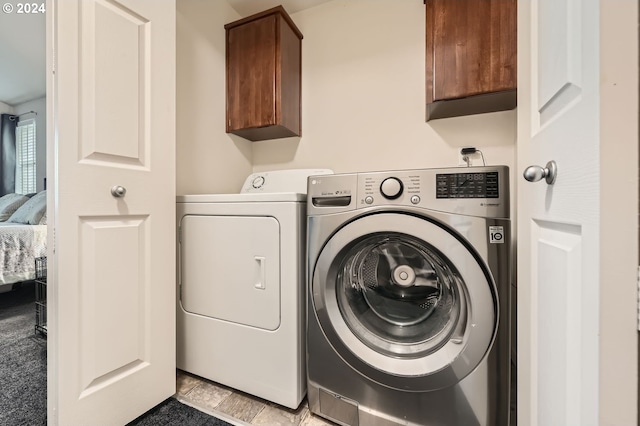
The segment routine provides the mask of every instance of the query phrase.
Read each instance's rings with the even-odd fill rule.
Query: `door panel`
[[[148,166],[150,111],[150,61],[151,25],[149,20],[139,15],[121,3],[102,1],[82,2],[80,6],[82,19],[79,30],[82,38],[81,49],[81,106],[82,146],[81,159],[102,160],[117,166],[129,165]]]
[[[280,231],[279,222],[272,217],[201,216],[189,215],[182,218],[180,231],[181,239],[180,247],[181,303],[186,312],[269,330],[276,330],[280,324]]]
[[[93,11],[94,29],[83,27],[83,40],[93,39],[94,45],[89,44],[84,49],[91,49],[94,57],[89,54],[83,58],[88,61],[92,60],[94,68],[89,64],[83,68],[89,76],[93,70],[95,80],[88,78],[86,83],[96,89],[94,103],[99,109],[92,111],[95,122],[95,147],[97,151],[119,156],[137,159],[139,155],[138,144],[145,141],[144,133],[140,134],[145,128],[145,109],[150,108],[145,97],[145,83],[149,77],[146,73],[149,67],[147,52],[149,21],[136,15],[133,11],[121,4],[113,3],[93,3],[89,2],[85,8],[90,16]],[[108,108],[107,105],[119,105],[119,108]],[[109,67],[114,63],[118,63],[118,67]],[[87,98],[92,91],[87,91]],[[95,11],[90,10],[93,4]]]
[[[93,283],[82,294],[79,314],[85,320],[81,325],[80,361],[82,368],[82,394],[87,394],[102,386],[116,375],[121,376],[135,372],[140,365],[149,363],[148,336],[145,332],[148,327],[148,308],[145,303],[149,297],[149,259],[143,248],[148,244],[146,240],[148,224],[144,218],[81,218],[80,249],[84,257],[79,274],[83,281]],[[118,335],[118,344],[102,337]]]
[[[582,243],[581,227],[575,225],[537,222],[532,225],[532,242],[537,242],[537,246],[532,248],[536,266],[536,280],[539,284],[536,290],[537,322],[536,326],[539,388],[537,397],[539,402],[539,421],[541,425],[566,424],[576,424],[580,418],[580,406],[572,396],[580,393],[582,360],[579,354],[581,314],[580,307],[574,300],[580,299],[582,278],[581,273]]]
[[[581,94],[581,52],[578,48],[582,34],[582,28],[580,20],[580,0],[539,0],[537,18],[545,24],[542,31],[536,31],[539,45],[536,52],[538,56],[538,100],[537,107],[540,118],[541,124],[548,122]]]
[[[62,425],[109,424],[125,424],[175,393],[175,157],[175,3],[171,1],[131,0],[64,1],[48,3],[54,36],[55,68],[48,81],[50,117],[49,141],[53,141],[55,155],[49,157],[48,179],[54,189],[49,200],[49,284],[50,308],[48,390],[49,422]],[[118,185],[126,189],[124,196],[115,197],[110,189]]]

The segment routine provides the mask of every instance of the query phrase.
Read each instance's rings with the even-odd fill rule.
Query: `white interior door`
[[[175,393],[175,2],[146,0],[52,0],[47,3],[49,43],[48,116],[53,118],[48,127],[50,145],[48,175],[53,190],[49,195],[49,282],[48,419],[51,425],[125,424]],[[125,192],[111,192],[114,186],[121,186]]]
[[[632,16],[617,23],[622,27],[628,25],[636,31],[618,39],[603,30],[605,9],[633,1],[610,2],[595,0],[526,0],[518,3],[518,175],[517,179],[518,213],[518,425],[582,425],[635,423],[636,336],[634,331],[635,289],[634,270],[637,264],[637,172],[637,49],[624,51],[630,57],[636,83],[621,90],[634,93],[630,103],[636,112],[629,121],[636,129],[630,140],[621,141],[606,137],[604,117],[610,108],[624,107],[605,100],[606,86],[625,83],[616,70],[620,65],[605,63],[607,49],[623,49],[629,39],[637,39],[637,6],[630,9]],[[603,156],[610,152],[632,158],[631,185],[623,192],[620,206],[631,204],[631,225],[617,243],[631,251],[631,256],[622,255],[617,266],[606,262],[607,251],[620,248],[602,244],[608,237],[606,231],[619,225],[604,222],[605,212],[617,209],[616,205],[605,203],[605,193],[611,186],[604,177],[610,174],[611,166]],[[603,344],[605,336],[614,336],[608,343],[617,346],[622,340],[629,349],[631,362],[618,367],[627,370],[631,379],[620,376],[621,389],[610,387],[603,366],[615,360],[608,353],[617,350]],[[558,167],[556,182],[552,186],[543,181],[527,183],[520,174],[530,165],[544,166],[553,159]],[[606,421],[606,392],[626,400],[625,390],[630,389],[632,402],[617,403],[616,410],[623,415],[615,421]],[[612,309],[631,312],[631,318],[611,333],[605,321]],[[613,269],[632,270],[626,282],[606,279]],[[609,305],[610,293],[617,294],[616,306]],[[610,147],[610,143],[619,143],[617,151]],[[624,161],[613,168],[629,165]],[[619,294],[626,294],[625,300],[619,300]]]
[[[518,383],[518,425],[584,425],[597,418],[598,376],[599,191],[598,76],[598,21],[597,0],[534,0],[519,3],[518,148]],[[558,177],[552,186],[544,180],[530,184],[522,179],[521,172],[531,164],[545,166],[551,159],[558,164]]]

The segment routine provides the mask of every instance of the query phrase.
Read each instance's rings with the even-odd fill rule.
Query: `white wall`
[[[13,113],[13,109],[10,105],[0,102],[0,114],[3,113]]]
[[[516,116],[514,111],[438,120],[425,122],[425,7],[422,1],[368,0],[337,0],[293,14],[292,18],[304,35],[302,59],[302,137],[252,143],[254,171],[303,167],[328,167],[338,172],[457,166],[457,154],[462,146],[480,147],[488,164],[515,165]]]
[[[600,18],[600,203],[600,264],[599,325],[599,418],[592,421],[601,425],[638,425],[638,333],[637,329],[638,299],[637,279],[638,275],[638,153],[639,116],[638,21],[639,6],[637,1],[612,2],[599,0]]]
[[[239,15],[224,1],[181,0],[177,2],[177,91],[176,98],[177,105],[176,190],[179,195],[191,193],[231,193],[239,191],[246,176],[252,172],[251,142],[225,133],[225,35],[224,24],[239,19]]]
[[[237,192],[245,176],[254,171],[307,167],[327,167],[339,172],[457,166],[459,147],[474,146],[481,149],[488,164],[504,164],[514,167],[515,161],[516,117],[514,111],[438,120],[425,122],[425,10],[423,2],[387,0],[337,0],[293,14],[293,19],[304,35],[302,59],[302,137],[253,142],[225,133],[225,24],[241,18],[225,1],[180,0],[177,6],[177,193]],[[478,156],[473,165],[482,165]]]
[[[242,17],[225,1],[182,0],[177,3],[177,193],[237,192],[247,175],[253,171],[306,167],[327,167],[339,172],[457,166],[460,147],[474,146],[482,150],[487,164],[504,164],[511,167],[511,188],[515,182],[516,112],[512,111],[436,120],[425,122],[425,10],[423,2],[387,0],[335,0],[291,15],[304,36],[302,47],[302,137],[253,142],[225,133],[225,36],[224,25]],[[475,155],[473,165],[481,165],[481,158]],[[515,195],[512,190],[511,205],[514,213]]]
[[[25,102],[14,106],[13,113],[17,115],[31,111],[35,111],[37,115],[29,114],[20,118],[22,119],[35,119],[36,123],[37,155],[36,176],[37,191],[44,190],[44,179],[46,176],[46,97],[41,98]]]

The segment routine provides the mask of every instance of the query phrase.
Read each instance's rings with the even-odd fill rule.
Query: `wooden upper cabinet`
[[[517,53],[516,0],[426,0],[426,88],[427,120],[441,118],[514,109],[516,105],[517,71]]]
[[[280,6],[225,25],[226,35],[226,131],[253,141],[281,138],[301,135],[301,45],[302,35],[282,6]]]

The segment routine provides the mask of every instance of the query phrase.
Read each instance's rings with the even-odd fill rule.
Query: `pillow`
[[[38,193],[32,197],[16,210],[7,221],[7,222],[37,225],[46,211],[46,190]]]
[[[13,213],[29,199],[29,198],[21,194],[12,193],[2,196],[0,199],[0,222],[5,221],[10,218]]]

